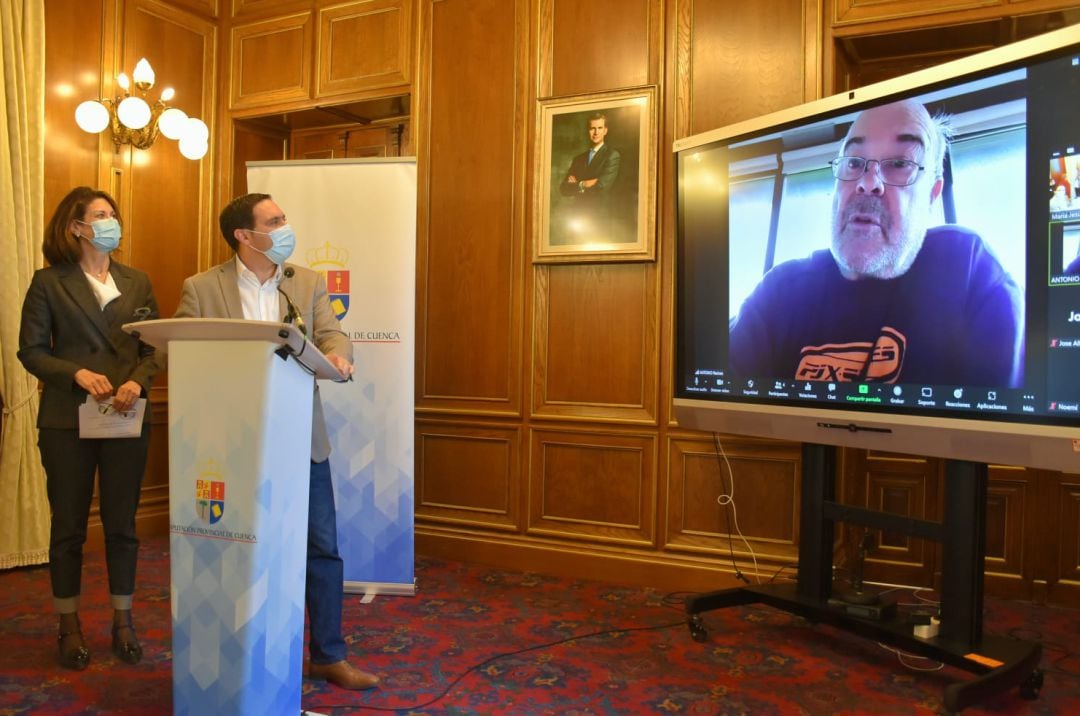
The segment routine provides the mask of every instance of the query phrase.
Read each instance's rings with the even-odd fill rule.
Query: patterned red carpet
[[[368,605],[347,595],[345,619],[352,662],[383,677],[380,689],[352,694],[318,682],[303,682],[303,708],[326,714],[370,713],[374,710],[420,714],[895,714],[940,713],[943,686],[968,675],[954,670],[915,671],[875,643],[762,606],[738,607],[705,614],[711,637],[706,644],[692,641],[681,612],[681,595],[498,570],[482,566],[418,558],[416,597],[380,597]],[[135,615],[146,656],[138,666],[123,665],[109,653],[109,614],[103,555],[89,553],[85,570],[83,626],[93,657],[86,672],[66,672],[55,665],[55,622],[50,605],[47,569],[33,568],[0,572],[0,714],[167,714],[172,708],[167,540],[153,539],[143,543]],[[1080,714],[1080,612],[987,600],[986,632],[1043,641],[1045,682],[1038,701],[1024,701],[1014,690],[968,712],[979,714]],[[923,660],[903,659],[918,670],[936,666]]]

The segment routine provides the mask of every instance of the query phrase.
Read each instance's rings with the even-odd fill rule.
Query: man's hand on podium
[[[324,354],[327,359],[339,372],[343,380],[350,380],[354,371],[353,365],[346,359],[336,354],[329,354]]]

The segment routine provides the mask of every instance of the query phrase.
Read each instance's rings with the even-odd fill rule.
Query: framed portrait
[[[651,87],[539,101],[538,132],[536,219],[533,258],[535,262],[630,261],[654,260],[655,256],[657,133],[655,87]]]

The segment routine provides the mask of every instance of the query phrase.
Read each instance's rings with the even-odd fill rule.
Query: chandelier
[[[86,132],[96,134],[110,127],[117,151],[126,143],[143,150],[151,147],[160,134],[171,140],[178,140],[179,151],[185,158],[199,160],[207,153],[209,133],[206,123],[196,118],[189,118],[182,110],[166,105],[175,95],[173,88],[165,88],[157,100],[150,104],[145,97],[155,83],[155,74],[149,62],[143,57],[135,66],[130,82],[125,73],[117,75],[117,84],[123,94],[110,99],[84,101],[76,107],[75,117],[77,125]],[[132,94],[132,83],[137,94]]]

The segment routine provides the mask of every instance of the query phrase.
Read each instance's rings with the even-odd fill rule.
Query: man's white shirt
[[[255,273],[249,270],[240,258],[236,255],[235,260],[236,264],[238,284],[244,319],[279,322],[280,318],[279,294],[278,289],[282,276],[282,267],[278,264],[275,274],[264,283],[260,283]]]

